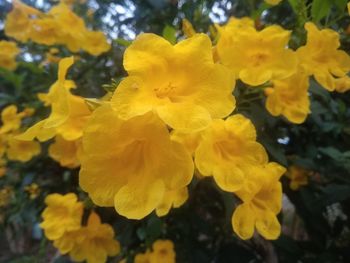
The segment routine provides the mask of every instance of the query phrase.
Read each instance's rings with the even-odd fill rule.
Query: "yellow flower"
[[[350,16],[350,1],[347,5],[348,13]]]
[[[232,223],[233,229],[238,236],[244,240],[253,237],[255,227],[265,239],[277,239],[281,231],[281,227],[276,216],[281,211],[282,193],[282,188],[278,178],[286,171],[283,167],[275,163],[270,163],[263,167],[258,167],[252,170],[248,175],[248,179],[244,188],[236,192],[236,195],[244,202],[235,209],[232,218]]]
[[[195,35],[196,33],[196,32],[193,27],[193,26],[190,21],[185,18],[183,19],[182,20],[182,30],[184,34],[187,38],[189,38]]]
[[[267,110],[274,116],[282,115],[286,117],[291,122],[299,124],[304,122],[306,118],[310,111],[310,102],[308,93],[309,81],[308,76],[300,72],[284,80],[277,80],[273,81],[273,88],[268,88],[264,91],[267,96],[266,105]]]
[[[46,18],[32,20],[31,30],[30,33],[30,37],[32,41],[37,43],[50,46],[51,45],[53,45],[57,43],[58,35],[58,30],[57,30],[61,25],[54,19],[50,17],[44,17]]]
[[[101,224],[99,216],[92,211],[88,219],[87,226],[82,227],[78,230],[70,232],[66,232],[60,239],[54,241],[54,246],[57,247],[62,254],[68,253],[73,260],[78,262],[86,260],[87,263],[103,263],[107,261],[108,256],[116,256],[120,251],[120,246],[118,241],[114,239],[114,230],[109,224]]]
[[[69,193],[65,195],[57,194],[51,194],[46,197],[45,202],[47,206],[42,214],[43,220],[40,226],[44,231],[46,237],[50,240],[55,240],[61,238],[65,232],[69,231],[78,230],[81,226],[81,221],[83,210],[83,204],[77,201],[77,196],[73,193]]]
[[[80,139],[75,141],[68,141],[64,139],[60,136],[56,136],[55,138],[55,142],[49,146],[49,156],[56,161],[60,163],[61,166],[69,168],[75,168],[80,166],[80,163],[78,159],[78,153],[81,149],[81,141]]]
[[[153,243],[152,247],[153,249],[150,255],[150,263],[175,263],[176,254],[175,254],[173,241],[168,240],[158,240]]]
[[[134,263],[151,263],[150,258],[150,254],[152,253],[148,250],[144,253],[140,253],[136,254],[134,259]]]
[[[159,217],[167,215],[172,207],[174,208],[178,208],[184,204],[188,198],[188,192],[187,187],[186,187],[179,189],[165,192],[163,199],[160,204],[156,207],[156,213]]]
[[[15,59],[18,54],[20,51],[20,49],[18,48],[16,43],[14,42],[2,40],[0,42],[0,66],[9,70],[13,70],[16,69],[17,65],[16,61]]]
[[[190,155],[181,144],[170,140],[169,132],[163,122],[151,112],[145,115],[135,117],[126,121],[119,120],[117,112],[107,104],[96,109],[84,130],[83,143],[83,152],[81,158],[80,185],[89,195],[95,204],[102,206],[114,206],[118,213],[130,219],[140,219],[151,213],[161,202],[166,191],[180,189],[189,184],[193,175],[193,162]]]
[[[187,133],[183,133],[176,130],[173,130],[171,134],[171,139],[180,143],[185,146],[185,147],[191,155],[194,155],[195,151],[197,148],[201,140],[201,132]]]
[[[82,48],[91,54],[95,56],[98,56],[99,54],[107,52],[111,47],[109,43],[107,41],[106,37],[103,32],[99,31],[93,32],[95,31],[87,31],[84,36],[84,40],[82,44]]]
[[[202,129],[209,125],[211,118],[223,118],[233,111],[235,103],[232,93],[234,86],[234,81],[232,77],[224,67],[213,62],[211,42],[208,36],[204,34],[197,34],[173,46],[166,40],[154,34],[141,34],[126,50],[124,56],[124,66],[129,75],[118,86],[111,101],[114,108],[122,119],[127,119],[153,111],[170,127],[186,132],[190,132]]]
[[[340,45],[338,33],[330,29],[319,30],[315,24],[309,22],[305,24],[305,28],[307,31],[307,41],[306,45],[299,48],[296,53],[300,61],[301,66],[309,75],[313,75],[318,83],[326,89],[330,91],[334,91],[336,87],[336,77],[341,78],[345,76],[350,69],[350,58],[345,51],[339,50]]]
[[[0,190],[0,208],[2,207],[6,207],[9,203],[10,202],[13,195],[13,189],[11,187],[7,186]]]
[[[346,75],[346,76],[339,78],[335,79],[335,90],[338,92],[343,93],[350,90],[350,77]]]
[[[276,25],[267,27],[261,31],[257,31],[253,26],[245,22],[241,27],[235,26],[232,21],[232,27],[230,24],[223,29],[218,31],[220,36],[217,45],[217,50],[221,63],[231,69],[234,74],[245,83],[254,86],[261,85],[272,79],[284,79],[295,73],[297,68],[297,59],[294,52],[287,48],[291,33]]]
[[[12,37],[20,41],[25,42],[29,39],[32,26],[32,18],[41,15],[40,11],[25,4],[17,0],[13,0],[13,8],[8,14],[5,21],[5,34],[10,37]]]
[[[34,199],[39,196],[39,195],[41,191],[39,187],[36,183],[33,183],[29,185],[24,187],[25,191],[29,194],[29,198],[32,199]]]
[[[288,168],[287,176],[290,180],[290,184],[289,185],[292,190],[297,190],[302,186],[304,186],[308,184],[308,178],[311,174],[311,171],[305,169],[294,165]]]
[[[74,82],[65,79],[65,76],[69,67],[73,64],[73,57],[61,59],[59,66],[58,79],[51,87],[49,93],[45,96],[41,95],[41,98],[45,100],[46,104],[50,104],[52,109],[49,117],[37,123],[31,127],[24,133],[17,137],[18,139],[31,141],[36,137],[41,141],[45,141],[53,137],[58,134],[62,136],[66,140],[78,140],[82,135],[82,130],[91,113],[88,108],[83,98],[78,96],[72,95],[69,90],[75,86]]]
[[[256,142],[256,131],[254,126],[248,119],[241,115],[237,114],[229,117],[225,121],[220,119],[214,120],[209,128],[203,132],[201,141],[195,152],[195,162],[196,166],[202,175],[207,176],[213,176],[219,187],[226,191],[233,192],[237,190],[243,186],[246,171],[253,168],[258,165],[263,165],[267,163],[268,157],[266,152],[262,145]]]
[[[41,148],[39,143],[35,141],[25,141],[19,140],[13,136],[8,137],[7,145],[8,149],[7,147],[6,153],[9,160],[19,161],[23,162],[27,162],[28,161],[41,152]]]
[[[0,159],[0,178],[4,176],[5,176],[7,170],[6,165],[6,160],[4,159]]]
[[[281,2],[283,1],[281,0],[263,0],[268,4],[273,5],[277,5]]]
[[[10,105],[3,109],[1,113],[1,117],[2,123],[3,124],[0,129],[0,134],[16,131],[20,128],[21,124],[21,121],[23,117],[29,116],[28,112],[26,110],[22,112],[18,113],[18,110],[16,105]]]

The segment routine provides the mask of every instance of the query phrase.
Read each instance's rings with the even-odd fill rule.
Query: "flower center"
[[[269,57],[269,55],[265,53],[263,53],[259,52],[251,56],[251,61],[254,67],[255,66],[260,66],[260,65],[265,63]]]
[[[168,84],[158,88],[155,88],[154,91],[157,97],[161,99],[165,98],[166,97],[170,97],[174,92],[176,90],[176,86],[175,86],[170,82],[168,82]]]

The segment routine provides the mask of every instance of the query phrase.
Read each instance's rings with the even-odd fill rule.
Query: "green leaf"
[[[120,38],[117,38],[115,41],[116,43],[122,46],[127,47],[133,42],[131,41]]]
[[[176,42],[176,29],[172,26],[166,25],[163,30],[162,34],[164,38],[170,42],[171,44],[175,44]]]
[[[288,0],[288,1],[292,8],[295,13],[296,13],[298,12],[299,0]]]
[[[314,0],[312,4],[311,13],[313,20],[316,22],[320,21],[322,18],[326,17],[329,12],[330,11],[332,2],[329,0]]]
[[[334,0],[333,2],[335,6],[340,10],[338,11],[344,11],[344,10],[346,7],[348,0]]]

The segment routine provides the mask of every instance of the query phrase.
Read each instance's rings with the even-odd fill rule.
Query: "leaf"
[[[176,29],[172,26],[166,25],[163,30],[162,34],[164,38],[170,42],[171,44],[175,44],[176,42]]]
[[[348,0],[333,0],[334,5],[340,10],[338,11],[342,11],[343,12],[346,7]]]
[[[321,147],[319,148],[319,152],[320,152],[329,157],[335,160],[338,160],[342,158],[342,153],[337,149],[333,147]]]
[[[299,12],[298,11],[298,7],[299,1],[297,0],[288,0],[288,1],[292,8],[295,13]]]
[[[329,12],[331,8],[331,4],[332,4],[331,0],[314,0],[312,4],[311,10],[311,14],[314,21],[317,22],[321,20],[322,18],[326,17]]]
[[[131,41],[120,38],[117,38],[115,41],[116,43],[122,46],[127,47],[133,42]]]

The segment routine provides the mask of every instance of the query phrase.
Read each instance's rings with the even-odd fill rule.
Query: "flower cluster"
[[[231,18],[225,26],[216,25],[218,36],[214,46],[206,34],[196,33],[188,21],[184,19],[183,24],[187,38],[174,44],[159,36],[147,33],[140,34],[125,50],[123,63],[127,76],[121,80],[113,93],[95,101],[88,108],[87,100],[70,92],[76,87],[74,81],[66,79],[67,72],[74,62],[72,56],[59,61],[58,79],[50,88],[48,94],[39,94],[39,99],[52,108],[50,115],[15,138],[30,142],[37,138],[40,142],[55,138],[49,149],[49,155],[63,166],[71,168],[80,166],[79,184],[97,206],[114,207],[119,214],[130,219],[143,219],[154,211],[159,216],[164,216],[173,208],[183,205],[188,197],[188,186],[192,180],[195,169],[204,177],[211,177],[222,190],[236,195],[241,200],[232,215],[232,226],[235,233],[242,239],[252,238],[255,230],[267,239],[276,239],[282,230],[277,216],[281,209],[282,189],[279,179],[287,170],[276,162],[271,162],[265,149],[257,140],[257,132],[252,122],[245,116],[236,112],[236,102],[233,94],[237,80],[246,84],[247,88],[258,89],[266,95],[266,108],[273,116],[282,115],[295,124],[304,122],[310,110],[308,88],[311,75],[327,90],[343,92],[350,89],[348,73],[350,69],[350,57],[339,49],[339,35],[330,29],[319,30],[313,23],[306,23],[307,44],[293,51],[288,45],[292,33],[275,24],[258,30],[250,18]],[[62,253],[69,253],[73,259],[103,262],[108,255],[117,253],[116,245],[95,248],[97,252],[92,256],[89,246],[91,239],[102,239],[101,232],[109,239],[113,237],[112,230],[102,224],[95,213],[91,213],[87,226],[81,227],[82,205],[73,193],[65,196],[51,195],[45,200],[48,206],[43,214],[44,221],[42,225],[46,235]],[[65,43],[73,52],[80,48],[76,43],[90,43],[78,38],[87,33],[81,24],[67,6],[61,3],[45,15],[16,2],[14,10],[9,15],[5,28],[9,34],[13,28],[13,16],[26,17],[26,23],[35,25],[35,33],[29,29],[28,33],[33,40],[43,44]],[[64,29],[66,21],[77,20],[72,28],[66,31],[64,37],[51,28],[56,19]],[[139,256],[153,262],[152,255],[162,254],[156,242],[152,251]],[[58,228],[57,211],[63,211],[65,223]],[[169,257],[174,258],[174,253],[168,253]],[[52,39],[43,36],[48,33]],[[29,37],[20,35],[25,40]],[[279,1],[268,1],[273,4]]]
[[[20,51],[15,42],[8,41],[4,40],[1,40],[0,43],[0,67],[5,68],[9,70],[13,70],[16,69],[17,65],[15,59],[17,55]]]
[[[70,51],[75,52],[79,51],[81,49],[85,50],[91,54],[96,56],[109,50],[111,47],[102,31],[92,31],[88,30],[82,18],[76,15],[64,2],[60,2],[58,5],[53,7],[49,12],[45,13],[26,5],[18,0],[13,0],[13,9],[7,16],[5,24],[5,34],[10,37],[12,37],[19,41],[24,42],[31,41],[48,46],[58,44],[65,45]]]
[[[304,122],[310,111],[310,104],[308,92],[309,84],[309,77],[313,76],[320,85],[330,91],[344,92],[350,89],[350,81],[347,74],[350,70],[350,57],[345,52],[340,50],[339,34],[331,29],[318,29],[315,24],[309,22],[304,25],[307,32],[307,43],[295,51],[287,47],[292,33],[276,25],[268,26],[259,31],[254,27],[254,22],[249,18],[231,18],[225,26],[217,26],[219,37],[216,50],[219,62],[228,67],[236,77],[246,84],[253,87],[262,87],[267,86],[265,93],[267,95],[266,108],[273,116],[283,115],[290,121],[298,124]]]
[[[77,200],[77,196],[73,193],[69,193],[65,195],[55,194],[51,194],[46,197],[45,202],[47,206],[42,214],[43,220],[41,227],[44,231],[47,238],[53,241],[53,245],[59,250],[61,254],[69,254],[74,261],[82,261],[86,260],[89,263],[97,263],[106,262],[108,256],[114,256],[118,254],[120,250],[119,242],[114,239],[114,230],[110,225],[102,223],[99,217],[95,212],[91,212],[88,218],[86,225],[82,225],[83,208],[83,204]]]
[[[134,259],[134,263],[175,263],[176,261],[176,255],[174,249],[174,245],[172,241],[170,240],[158,240],[154,242],[152,246],[152,250],[148,250],[144,253],[140,253],[136,255]]]

